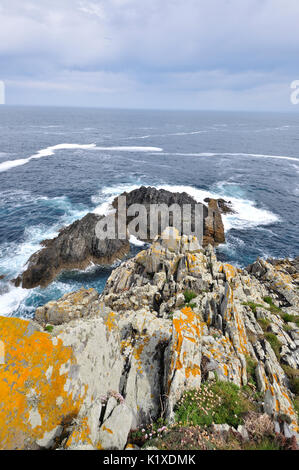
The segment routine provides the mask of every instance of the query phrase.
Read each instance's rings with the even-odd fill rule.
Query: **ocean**
[[[90,266],[87,270],[64,273],[47,287],[28,290],[14,287],[9,281],[20,273],[31,254],[40,248],[40,241],[56,236],[60,228],[92,211],[103,212],[116,195],[143,185],[149,185],[176,191],[186,191],[201,203],[207,197],[223,198],[231,201],[236,213],[224,217],[227,243],[217,248],[218,258],[243,268],[259,257],[294,257],[299,255],[298,233],[299,159],[299,114],[283,114],[220,112],[117,110],[41,107],[16,107],[0,106],[0,275],[6,276],[0,282],[0,315],[24,317],[32,317],[36,308],[82,286],[95,288],[101,293],[112,267]],[[132,254],[142,247],[132,245]]]

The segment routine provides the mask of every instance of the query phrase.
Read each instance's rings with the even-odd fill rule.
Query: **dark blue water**
[[[38,249],[41,240],[55,236],[59,228],[94,210],[100,211],[119,193],[142,185],[150,185],[188,192],[201,202],[207,196],[223,197],[232,201],[237,214],[225,218],[227,244],[218,248],[220,258],[244,267],[258,257],[293,257],[299,254],[298,244],[299,146],[299,115],[209,112],[121,111],[116,110],[13,107],[2,107],[0,109],[0,273],[7,277],[0,282],[0,314],[30,316],[36,307],[82,286],[96,288],[101,291],[110,272],[109,268],[91,267],[85,272],[65,273],[47,288],[28,291],[14,287],[7,281],[22,271],[29,256]],[[48,149],[60,144],[76,144],[71,149],[64,145],[59,149]]]

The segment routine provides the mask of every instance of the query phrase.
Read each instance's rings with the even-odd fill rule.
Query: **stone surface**
[[[56,238],[42,242],[43,248],[32,255],[27,262],[25,271],[14,281],[16,286],[21,286],[28,289],[40,286],[45,287],[58,275],[63,271],[78,269],[86,269],[90,263],[107,265],[112,263],[116,260],[121,259],[128,254],[130,247],[128,240],[121,237],[118,233],[118,220],[123,219],[124,214],[119,218],[117,199],[112,202],[117,214],[109,214],[106,220],[113,220],[112,223],[115,228],[115,239],[99,239],[96,233],[96,226],[105,216],[91,213],[60,230],[59,234]],[[217,201],[210,200],[208,209],[205,205],[196,202],[188,193],[174,193],[162,189],[158,190],[151,187],[142,187],[127,193],[122,193],[126,198],[126,209],[134,204],[141,204],[145,207],[148,219],[143,239],[151,242],[149,216],[151,204],[165,204],[169,207],[173,204],[177,204],[182,208],[184,204],[191,206],[191,230],[195,231],[195,205],[202,206],[202,214],[204,231],[203,246],[210,244],[215,245],[225,242],[224,229],[221,217],[221,211]],[[125,236],[130,223],[135,217],[127,216],[124,224]],[[174,224],[171,212],[169,224]],[[159,225],[159,234],[163,230]],[[182,230],[183,226],[178,228]]]
[[[100,296],[92,289],[70,294],[37,310],[36,319],[40,323],[10,318],[0,318],[0,339],[5,345],[5,364],[0,365],[0,449],[64,448],[69,449],[125,449],[129,431],[147,425],[162,415],[173,422],[175,405],[185,390],[199,387],[203,382],[216,378],[242,386],[248,383],[247,363],[249,356],[254,363],[257,390],[261,395],[261,409],[277,421],[286,414],[289,422],[287,433],[297,436],[297,418],[292,401],[294,397],[289,387],[289,381],[282,367],[283,361],[298,367],[298,329],[294,321],[285,325],[282,312],[298,312],[298,284],[293,264],[268,262],[260,259],[251,267],[243,271],[218,261],[212,247],[202,248],[194,237],[179,236],[172,228],[174,238],[168,240],[158,237],[151,246],[115,269],[108,280],[104,292]],[[270,338],[264,331],[263,321],[269,325],[268,335],[273,335],[279,342],[280,361],[272,348]],[[41,329],[48,323],[55,325],[50,335]],[[265,299],[270,296],[278,309],[272,309]],[[187,291],[192,291],[192,300],[186,301]],[[246,438],[242,428],[238,431]],[[292,273],[285,274],[287,267]]]
[[[29,258],[26,270],[15,280],[15,284],[24,288],[33,288],[39,286],[45,287],[62,271],[76,269],[86,269],[90,263],[99,264],[111,264],[116,260],[124,257],[129,251],[129,244],[128,240],[109,239],[105,240],[99,239],[96,234],[96,225],[104,217],[89,213],[85,217],[62,229],[57,237],[43,242],[44,248],[35,253]]]

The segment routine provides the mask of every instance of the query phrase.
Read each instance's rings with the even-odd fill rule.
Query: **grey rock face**
[[[292,402],[293,397],[285,373],[258,321],[269,320],[272,333],[280,341],[282,360],[297,367],[298,346],[296,324],[289,323],[287,331],[280,312],[270,309],[264,298],[274,295],[273,284],[280,290],[281,270],[272,271],[273,264],[263,261],[251,272],[239,270],[228,264],[218,262],[212,247],[203,249],[193,237],[179,236],[174,230],[174,238],[169,240],[157,237],[150,248],[139,253],[135,258],[125,262],[113,271],[101,296],[96,295],[94,291],[79,291],[38,310],[36,316],[43,325],[52,318],[58,324],[53,331],[53,340],[61,340],[63,345],[71,347],[76,360],[76,367],[66,371],[74,396],[86,388],[86,394],[76,419],[78,423],[73,429],[65,448],[81,448],[88,445],[94,448],[124,449],[129,430],[146,425],[162,415],[173,422],[175,405],[186,390],[199,387],[201,383],[217,376],[219,380],[232,382],[239,386],[246,385],[249,378],[246,363],[249,356],[256,364],[255,375],[258,391],[263,395],[263,410],[275,420],[285,413],[289,418],[289,434],[297,431],[297,419]],[[283,291],[288,291],[288,309],[296,309],[298,294],[295,273],[289,278],[284,277]],[[260,280],[260,272],[271,272],[271,279]],[[185,300],[186,290],[193,292],[191,302]],[[104,394],[111,397],[104,406],[101,398]],[[117,401],[117,393],[123,397],[124,402]],[[244,429],[239,428],[241,435],[247,439]],[[260,305],[252,310],[251,304]]]
[[[129,251],[129,242],[126,240],[102,240],[97,237],[96,232],[96,225],[104,217],[89,213],[80,220],[61,230],[58,236],[51,240],[46,240],[42,243],[44,247],[29,258],[28,262],[28,266],[21,276],[15,280],[15,284],[24,288],[32,288],[38,286],[46,287],[62,270],[80,269],[84,269],[92,262],[96,264],[112,264],[116,259],[123,258]]]

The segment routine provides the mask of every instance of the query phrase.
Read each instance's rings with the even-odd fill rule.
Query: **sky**
[[[299,79],[299,0],[0,0],[0,89],[5,84],[6,104],[74,106],[126,108],[273,111],[299,111],[299,105],[290,104],[291,82]]]

